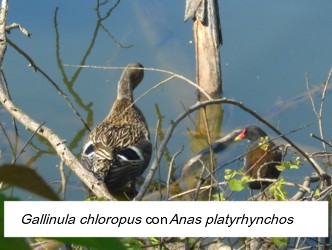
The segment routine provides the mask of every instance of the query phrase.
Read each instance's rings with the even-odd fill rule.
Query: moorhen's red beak
[[[247,129],[243,129],[240,134],[236,137],[235,138],[234,140],[236,141],[243,140],[245,138],[246,130]]]

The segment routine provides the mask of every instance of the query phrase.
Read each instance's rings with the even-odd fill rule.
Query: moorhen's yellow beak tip
[[[236,141],[243,140],[245,137],[246,129],[243,129],[239,135],[235,137],[234,141]]]
[[[235,137],[234,141],[237,141],[242,140],[241,135],[240,135],[236,137]]]

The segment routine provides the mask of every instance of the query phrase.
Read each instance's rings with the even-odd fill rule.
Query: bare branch
[[[313,138],[314,138],[318,140],[331,147],[332,147],[332,143],[328,142],[325,140],[312,133],[308,134]]]
[[[2,68],[4,56],[6,49],[7,44],[6,29],[6,19],[8,8],[7,0],[2,0],[2,3],[0,13],[0,68],[2,72]]]
[[[29,144],[36,134],[39,129],[45,124],[43,122],[33,133],[22,148],[20,152],[15,157],[13,161],[14,164],[20,156],[24,151],[25,149]]]
[[[173,77],[178,78],[184,81],[193,86],[205,95],[208,100],[212,100],[212,99],[202,88],[192,81],[185,77],[181,75],[174,73],[170,71],[160,69],[150,68],[144,68],[144,70],[148,71],[152,71],[159,72],[172,75]],[[83,68],[102,69],[106,70],[113,69],[115,70],[124,69],[124,67],[108,67],[102,66],[84,65],[80,65],[64,64],[64,66],[71,67]],[[171,79],[167,78],[166,80],[161,83],[163,83]]]
[[[5,136],[11,150],[13,155],[14,155],[15,150],[14,149],[12,144],[6,131],[1,122],[0,121],[0,125],[1,129],[3,132]]]
[[[184,147],[183,145],[173,156],[169,165],[169,168],[167,178],[166,196],[166,200],[168,200],[170,189],[170,181],[171,175],[173,164],[174,161],[177,156],[183,151]]]
[[[19,29],[22,33],[24,35],[30,38],[32,37],[31,33],[29,33],[27,29],[26,29],[21,25],[16,23],[12,23],[12,24],[7,26],[6,29],[6,30],[8,33],[13,29]]]
[[[304,195],[306,192],[310,193],[310,189],[309,188],[311,183],[312,183],[316,182],[320,180],[319,176],[315,175],[316,176],[308,176],[304,178],[304,181],[298,192],[289,200],[298,200],[302,199]]]
[[[308,75],[306,74],[305,76],[307,89],[311,102],[313,110],[317,118],[318,122],[318,126],[320,134],[320,136],[323,148],[326,152],[326,145],[324,142],[323,122],[323,111],[324,103],[326,95],[328,89],[328,85],[331,79],[332,75],[332,66],[331,68],[326,81],[324,82],[323,89],[321,96],[320,104],[319,106],[319,110],[317,110],[313,97],[310,90],[309,85]]]

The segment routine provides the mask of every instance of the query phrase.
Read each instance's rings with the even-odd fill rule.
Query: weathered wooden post
[[[220,53],[219,48],[222,43],[221,25],[219,15],[219,9],[217,0],[186,0],[185,21],[192,18],[194,23],[193,29],[195,45],[196,65],[196,83],[209,94],[212,99],[219,98],[222,91],[222,78],[220,62]],[[203,148],[212,144],[212,142],[219,138],[223,119],[223,110],[221,105],[211,105],[197,111],[195,121],[196,129],[188,131],[192,153],[195,154]],[[213,153],[205,164],[208,168],[210,172],[214,172],[215,168]],[[198,101],[204,101],[208,98],[202,93],[198,92]],[[191,173],[200,172],[201,168],[198,165]],[[218,172],[213,179],[211,176],[211,184],[218,179]],[[189,178],[193,180],[198,178]]]
[[[219,9],[217,0],[186,0],[185,21],[191,18],[193,19],[193,30],[195,41],[196,65],[196,83],[202,88],[213,98],[219,98],[222,91],[222,78],[220,62],[220,53],[219,48],[222,43],[221,25],[219,15]],[[223,111],[220,105],[211,105],[206,108],[198,111],[196,117],[196,127],[195,131],[189,131],[191,139],[191,143],[193,154],[209,144],[209,139],[212,141],[220,137],[220,133],[223,116]],[[198,101],[204,101],[208,98],[202,93],[198,93]]]
[[[186,21],[192,17],[194,22],[193,29],[195,41],[196,63],[196,78],[197,84],[201,87],[213,98],[220,97],[222,90],[222,85],[219,48],[222,43],[221,25],[219,15],[219,9],[217,0],[186,0],[185,21]],[[203,101],[207,99],[203,94],[199,93],[198,100]]]

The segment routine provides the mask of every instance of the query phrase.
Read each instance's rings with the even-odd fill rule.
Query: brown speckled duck
[[[141,176],[147,167],[150,161],[152,149],[148,127],[144,115],[135,105],[133,99],[133,91],[139,84],[143,78],[144,74],[143,67],[140,63],[132,63],[126,66],[118,83],[118,88],[117,97],[109,113],[104,120],[91,131],[84,142],[81,160],[84,167],[93,172],[97,178],[105,183],[110,192],[117,191],[129,184],[134,182],[137,177]]]

